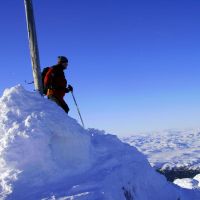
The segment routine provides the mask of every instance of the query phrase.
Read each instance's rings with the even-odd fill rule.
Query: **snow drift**
[[[39,94],[27,91],[21,86],[17,86],[6,90],[0,100],[0,199],[17,200],[34,200],[41,199],[46,200],[50,199],[69,200],[138,200],[195,200],[200,199],[200,195],[198,191],[186,190],[167,182],[163,176],[155,172],[147,161],[145,157],[134,148],[122,142],[115,136],[107,134],[101,131],[91,129],[87,130],[83,129],[75,120],[66,115],[66,113],[53,102],[41,97]]]

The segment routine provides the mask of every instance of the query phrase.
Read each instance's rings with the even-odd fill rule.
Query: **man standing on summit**
[[[72,92],[73,92],[73,87],[70,85],[69,84],[67,88],[67,81],[64,74],[64,70],[67,69],[68,64],[68,60],[67,58],[63,56],[60,56],[59,55],[57,64],[49,68],[44,78],[44,86],[47,90],[47,98],[57,103],[57,105],[58,105],[63,108],[66,113],[70,112],[69,111],[69,108],[67,104],[64,100],[65,93]]]

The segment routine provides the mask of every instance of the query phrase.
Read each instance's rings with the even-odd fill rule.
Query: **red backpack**
[[[46,69],[45,67],[41,73],[42,80],[43,88],[43,94],[46,95],[47,93],[48,88],[45,86],[44,81],[46,75],[50,68],[51,67],[46,67]]]

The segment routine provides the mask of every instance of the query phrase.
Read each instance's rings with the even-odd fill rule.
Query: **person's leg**
[[[60,102],[61,104],[60,105],[64,110],[67,114],[69,112],[69,108],[66,102],[63,100],[64,101]]]
[[[49,99],[55,102],[58,106],[62,107],[65,112],[68,113],[69,112],[69,108],[65,101],[64,100],[62,101],[58,100],[55,96],[50,95],[49,97],[48,95],[48,99]]]

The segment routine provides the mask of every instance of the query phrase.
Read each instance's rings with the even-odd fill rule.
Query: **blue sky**
[[[120,0],[88,0],[84,1],[80,0],[58,0],[54,1],[42,0],[33,0],[40,56],[41,68],[55,64],[58,55],[66,55],[69,59],[69,68],[65,73],[70,84],[74,86],[74,93],[79,105],[86,127],[102,129],[120,135],[126,135],[141,131],[159,130],[173,128],[194,128],[199,127],[200,111],[200,22],[200,2],[196,0],[191,1],[187,0],[143,0],[139,1],[131,0],[124,1]],[[0,44],[1,78],[0,93],[6,88],[19,84],[32,91],[34,86],[26,85],[24,81],[32,81],[32,75],[24,8],[24,1],[1,1],[0,16],[1,31]],[[66,99],[71,109],[70,116],[78,118],[77,112],[71,97],[67,94]]]

